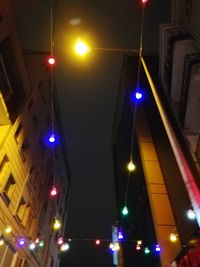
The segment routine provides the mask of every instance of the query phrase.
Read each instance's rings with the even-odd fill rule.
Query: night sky
[[[72,238],[71,248],[66,254],[63,266],[74,267],[107,267],[112,266],[112,256],[106,244],[97,249],[91,242],[84,239],[99,238],[111,239],[111,226],[115,219],[115,194],[112,160],[111,142],[112,130],[116,99],[122,65],[123,53],[92,52],[85,60],[80,60],[73,54],[72,45],[77,36],[84,37],[90,40],[91,45],[97,47],[122,48],[138,48],[139,44],[141,9],[141,4],[139,0],[112,0],[108,1],[88,0],[57,0],[57,9],[55,23],[55,55],[57,59],[56,72],[56,85],[60,102],[62,117],[72,173],[72,183],[67,221],[66,237]],[[18,33],[23,48],[29,50],[50,51],[50,0],[12,0]],[[144,51],[149,52],[158,51],[158,39],[159,23],[170,21],[171,1],[151,0],[147,5],[145,13],[144,30]],[[80,19],[81,24],[74,26],[69,24],[76,18]],[[73,238],[81,239],[76,241]]]

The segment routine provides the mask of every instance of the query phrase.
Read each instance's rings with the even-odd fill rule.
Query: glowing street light
[[[75,51],[78,55],[83,56],[90,51],[91,51],[91,48],[83,41],[79,39],[75,45]]]

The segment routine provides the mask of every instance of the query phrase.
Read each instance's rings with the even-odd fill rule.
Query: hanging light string
[[[54,160],[55,153],[54,148],[55,150],[55,138],[54,119],[54,88],[55,84],[54,79],[54,64],[50,64],[50,74],[51,98],[51,135],[54,139],[54,141],[52,144],[52,182],[54,187],[55,185],[55,158]],[[55,19],[55,17],[53,5],[53,0],[50,0],[50,55],[52,60],[55,61],[54,56],[54,48],[55,42],[54,37]],[[57,198],[54,199],[55,211],[55,218],[59,217],[58,216]]]
[[[145,5],[147,1],[148,0],[142,0],[142,10],[141,23],[140,30],[139,49],[138,62],[137,69],[136,86],[136,90],[134,90],[134,92],[136,91],[136,93],[139,92],[140,83],[141,67],[141,60],[143,49],[143,40],[144,22],[144,17]],[[134,164],[133,161],[134,144],[135,140],[135,131],[136,119],[137,107],[138,103],[137,98],[134,105],[132,108],[133,115],[131,136],[130,153],[130,164]],[[130,179],[131,175],[131,171],[129,169],[125,188],[124,203],[124,207],[128,206],[127,205],[128,194]],[[123,223],[123,216],[122,218],[120,227]]]

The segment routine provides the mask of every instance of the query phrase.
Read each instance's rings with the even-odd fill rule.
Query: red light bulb
[[[51,56],[50,58],[49,56],[48,62],[50,65],[54,65],[55,63],[55,58]]]
[[[147,3],[147,0],[142,0],[142,3],[145,4]]]
[[[58,192],[57,193],[57,188],[54,186],[53,186],[50,192],[50,193],[52,197],[56,196]]]
[[[57,241],[58,246],[59,245],[61,245],[65,242],[64,241],[62,237],[59,237]]]
[[[95,241],[96,246],[97,245],[100,245],[100,240],[99,239]]]

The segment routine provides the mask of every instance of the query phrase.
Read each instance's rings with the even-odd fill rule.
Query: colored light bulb
[[[135,170],[136,169],[135,164],[131,161],[130,161],[127,166],[128,170],[131,172]]]
[[[64,242],[63,238],[61,237],[60,236],[57,240],[57,244],[60,245],[62,245]]]
[[[137,244],[136,246],[136,250],[141,250],[141,246]]]
[[[114,243],[116,244],[110,243],[110,245],[109,246],[112,251],[118,251],[120,248],[119,243]]]
[[[50,193],[52,197],[57,195],[58,191],[57,193],[57,189],[56,186],[53,186],[50,192]]]
[[[11,233],[12,229],[12,227],[11,226],[7,226],[5,230],[6,235],[7,234]]]
[[[61,251],[65,251],[69,250],[69,244],[68,243],[64,243],[64,245],[63,243],[60,249]]]
[[[100,245],[100,243],[101,243],[99,239],[98,238],[95,242],[96,245]]]
[[[171,233],[170,236],[170,241],[172,242],[176,242],[177,240],[177,235],[173,233]]]
[[[162,251],[161,250],[160,246],[158,245],[155,246],[155,251],[158,252]]]
[[[44,241],[40,241],[38,245],[39,245],[40,248],[43,248],[44,246]]]
[[[135,94],[135,98],[138,100],[140,100],[142,97],[143,96],[141,92],[137,91]]]
[[[144,252],[145,254],[149,254],[150,252],[149,248],[147,247],[145,247]]]
[[[125,205],[125,207],[123,207],[122,212],[122,214],[126,216],[127,214],[128,216],[128,209]]]
[[[56,139],[55,138],[55,134],[51,134],[49,138],[49,142],[52,143],[54,143]]]
[[[54,65],[55,63],[55,58],[53,57],[49,57],[48,62],[50,65]]]
[[[34,250],[36,246],[35,243],[31,243],[29,246],[29,248],[30,250]]]
[[[191,209],[189,209],[187,213],[187,217],[191,220],[193,220],[197,217],[196,216],[195,212]]]
[[[3,246],[4,244],[4,240],[2,239],[0,239],[0,246]]]
[[[120,230],[118,233],[118,239],[121,240],[124,238],[123,234]]]
[[[37,245],[40,241],[39,238],[36,238],[35,242]]]
[[[17,240],[17,244],[19,247],[23,247],[26,243],[26,242],[25,238],[18,238]]]
[[[57,219],[56,219],[53,226],[54,230],[56,230],[60,229],[61,225],[60,221]]]

